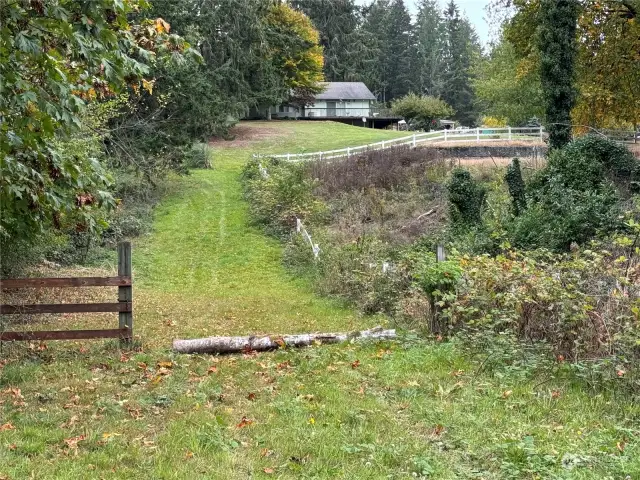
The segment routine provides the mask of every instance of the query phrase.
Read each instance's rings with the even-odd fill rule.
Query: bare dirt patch
[[[209,146],[236,147],[245,147],[270,139],[287,136],[287,130],[282,128],[281,125],[274,126],[272,122],[262,122],[256,121],[254,122],[242,122],[230,129],[229,139],[225,139],[220,137],[212,138],[209,142]]]

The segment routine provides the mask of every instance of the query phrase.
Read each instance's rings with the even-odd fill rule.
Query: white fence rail
[[[545,133],[543,127],[507,127],[505,128],[481,128],[462,130],[444,130],[432,132],[417,133],[403,137],[383,141],[370,144],[327,151],[303,153],[291,153],[272,155],[259,154],[253,156],[285,159],[289,161],[324,160],[351,156],[374,150],[382,150],[399,146],[409,146],[414,147],[418,144],[429,143],[454,142],[466,142],[473,141],[477,142],[502,140],[513,141],[543,141]]]

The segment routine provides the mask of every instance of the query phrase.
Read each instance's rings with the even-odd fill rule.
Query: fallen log
[[[386,330],[379,326],[368,330],[342,333],[315,333],[291,335],[253,336],[223,337],[212,337],[196,339],[177,339],[173,341],[173,350],[178,353],[236,353],[250,351],[260,351],[271,350],[284,347],[298,347],[309,346],[315,343],[333,344],[348,341],[396,339],[396,333],[394,329]]]

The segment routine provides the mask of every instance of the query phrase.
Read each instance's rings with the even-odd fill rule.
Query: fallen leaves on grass
[[[77,449],[78,443],[87,439],[85,434],[65,439],[64,438],[64,442],[68,448],[73,449]]]
[[[240,422],[235,426],[238,428],[243,428],[248,426],[254,423],[254,421],[249,419],[245,416],[243,416]]]
[[[256,399],[256,394],[252,392],[248,394],[247,397],[248,400],[253,401]]]
[[[60,427],[61,428],[70,428],[72,427],[78,422],[79,418],[77,415],[73,415],[68,421],[61,424]]]
[[[502,393],[502,398],[505,399],[509,398],[513,393],[513,391],[511,390],[507,390]]]
[[[216,366],[210,366],[207,371],[207,375],[208,374],[218,373],[216,372],[218,371]]]
[[[274,469],[269,467],[267,467],[263,469],[263,472],[266,474],[272,474],[274,473]]]
[[[0,426],[0,433],[1,431],[14,430],[15,428],[15,426],[10,423],[6,423]]]
[[[360,366],[360,360],[355,360],[351,365],[352,369],[356,369],[357,368]]]

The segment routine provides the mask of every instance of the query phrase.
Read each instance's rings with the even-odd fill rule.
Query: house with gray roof
[[[282,105],[271,107],[271,116],[279,118],[317,118],[336,119],[348,117],[354,117],[363,118],[372,116],[372,104],[377,99],[363,82],[322,82],[324,90],[315,96],[314,104],[300,108],[288,105]]]

